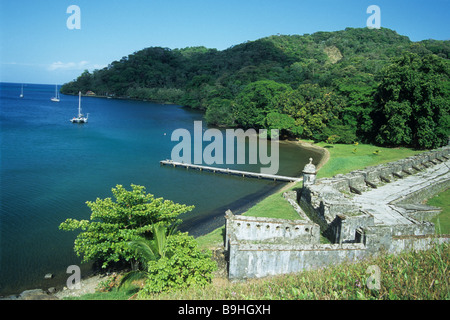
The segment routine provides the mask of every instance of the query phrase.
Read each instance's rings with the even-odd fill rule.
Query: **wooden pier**
[[[202,171],[210,171],[208,172],[227,174],[245,177],[248,177],[262,179],[267,179],[275,181],[288,182],[296,182],[301,181],[302,178],[295,177],[291,177],[259,173],[243,171],[221,168],[198,165],[185,163],[177,162],[170,160],[163,160],[159,162],[162,165],[167,165],[175,167],[184,167],[188,169],[192,169]]]

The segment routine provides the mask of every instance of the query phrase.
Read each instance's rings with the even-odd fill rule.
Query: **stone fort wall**
[[[241,279],[297,272],[350,261],[355,261],[380,254],[391,253],[398,253],[405,250],[425,250],[436,244],[449,241],[449,236],[436,236],[434,224],[424,220],[440,212],[439,208],[424,206],[420,202],[450,186],[448,167],[450,163],[450,146],[442,148],[397,161],[352,172],[348,174],[318,180],[312,185],[304,186],[300,191],[291,191],[284,194],[286,199],[299,214],[299,220],[290,220],[235,216],[229,210],[226,215],[226,232],[225,247],[228,258],[228,274],[230,279]],[[419,181],[422,175],[437,175],[424,184],[416,183],[415,189],[406,187],[407,191],[385,205],[397,211],[402,220],[398,223],[383,220],[368,208],[355,204],[353,196],[366,194],[371,190],[377,189],[389,191],[389,184],[401,184],[406,177],[416,175]],[[326,236],[332,244],[320,244],[320,233]]]

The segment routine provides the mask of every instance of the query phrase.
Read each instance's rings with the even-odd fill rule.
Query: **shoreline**
[[[301,140],[298,140],[294,142],[299,145],[303,148],[315,151],[321,154],[321,159],[317,165],[316,166],[317,170],[321,169],[329,160],[330,158],[330,153],[327,149]]]

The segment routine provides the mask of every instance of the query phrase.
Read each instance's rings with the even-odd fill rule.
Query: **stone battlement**
[[[290,220],[235,216],[228,210],[226,217],[226,239],[225,248],[228,254],[229,279],[239,279],[289,273],[340,263],[346,261],[353,261],[382,253],[398,253],[405,250],[421,250],[428,249],[436,243],[449,242],[449,236],[436,236],[434,224],[427,221],[441,209],[420,204],[422,201],[450,187],[450,147],[448,146],[404,159],[355,171],[345,175],[315,180],[315,171],[310,162],[305,174],[306,182],[301,190],[288,192],[283,195],[299,214],[299,220]],[[320,233],[328,238],[331,244],[320,244]]]
[[[304,244],[317,243],[320,238],[320,229],[318,225],[310,221],[300,220],[291,220],[268,218],[261,218],[245,216],[235,216],[228,210],[226,214],[226,231],[225,248],[228,249],[229,242],[236,240],[249,241],[257,241],[267,243],[291,243]]]

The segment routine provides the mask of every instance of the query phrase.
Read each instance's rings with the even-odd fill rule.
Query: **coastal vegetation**
[[[94,202],[86,202],[92,212],[90,220],[76,220],[70,218],[60,224],[60,229],[67,231],[81,230],[75,240],[74,250],[78,255],[83,257],[83,262],[91,261],[100,262],[103,270],[115,264],[129,262],[132,270],[124,280],[131,282],[138,279],[143,281],[141,294],[160,292],[175,288],[184,288],[193,285],[204,285],[210,282],[212,274],[216,267],[208,251],[200,250],[194,238],[186,233],[175,232],[175,228],[180,221],[177,217],[181,214],[191,211],[194,207],[173,203],[172,201],[156,198],[151,194],[146,193],[144,186],[132,185],[132,191],[126,190],[123,186],[117,185],[112,191],[115,201],[110,198],[98,199]]]
[[[202,47],[175,49],[152,47],[141,50],[113,62],[104,69],[84,72],[77,79],[62,86],[61,91],[66,94],[93,91],[100,96],[149,100],[168,103],[174,103],[204,111],[206,121],[213,126],[278,129],[286,136],[317,141],[351,144],[358,141],[383,146],[406,146],[423,149],[437,147],[446,143],[449,132],[449,118],[450,70],[449,65],[450,41],[431,40],[414,42],[390,29],[348,28],[342,31],[297,35],[277,35],[243,43],[221,51]]]

